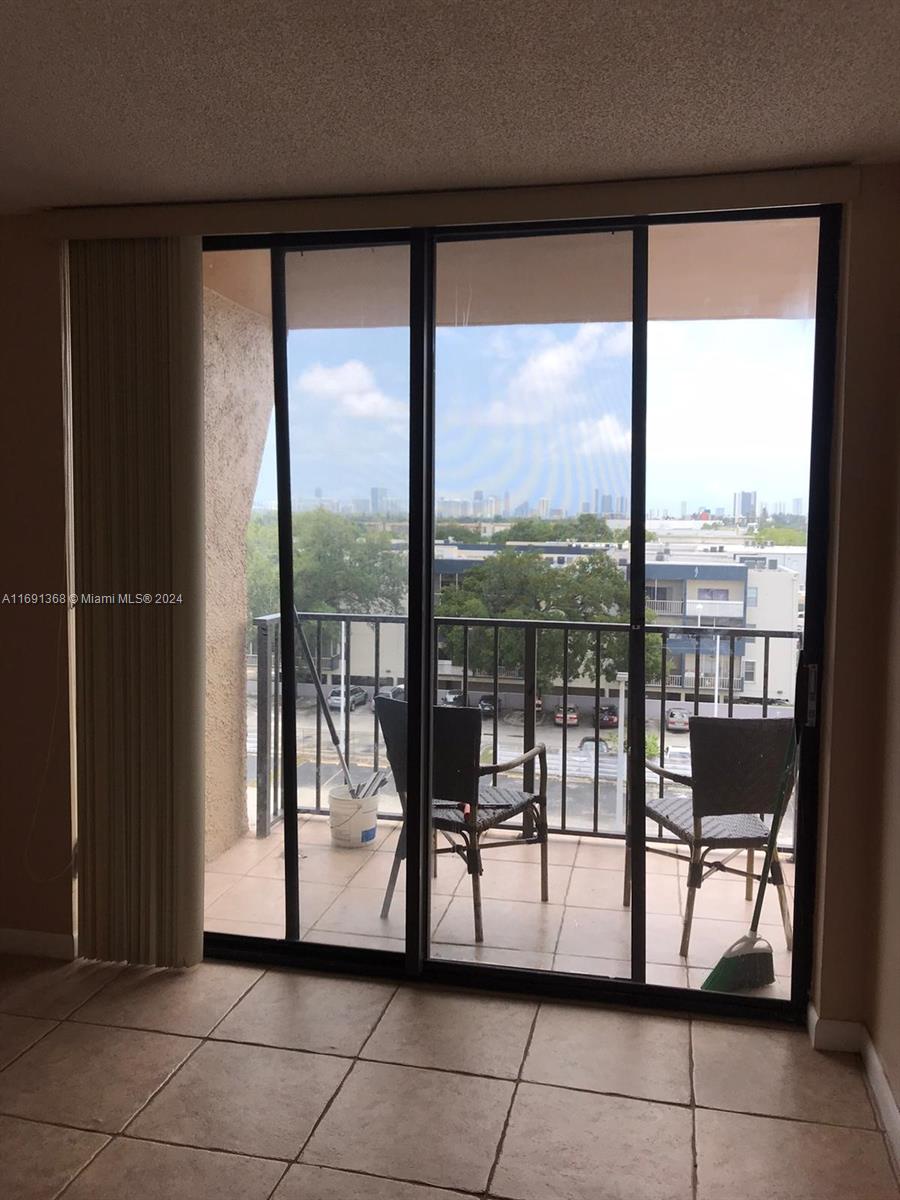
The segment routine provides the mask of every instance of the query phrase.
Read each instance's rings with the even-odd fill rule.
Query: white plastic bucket
[[[330,823],[332,844],[341,848],[362,848],[372,843],[376,835],[377,807],[377,795],[355,800],[346,785],[329,790]]]

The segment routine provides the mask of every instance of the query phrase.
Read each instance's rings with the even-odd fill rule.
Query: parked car
[[[686,710],[672,707],[666,709],[665,716],[665,727],[667,731],[676,732],[687,732],[689,728],[688,718],[689,714]]]
[[[615,706],[606,705],[598,707],[597,718],[597,726],[600,728],[617,728],[619,723],[618,711]]]
[[[483,716],[495,716],[495,710],[494,699],[492,695],[483,695],[478,702],[478,706]],[[498,697],[497,700],[496,711],[498,715],[502,705],[502,698]]]
[[[374,708],[374,701],[377,696],[396,700],[405,701],[405,687],[401,685],[387,686],[379,688],[372,698],[371,707]]]
[[[465,698],[462,692],[454,691],[448,691],[441,702],[444,706],[461,707],[465,707]]]
[[[579,751],[586,751],[593,754],[596,751],[597,756],[611,755],[615,756],[616,752],[610,746],[606,739],[592,735],[586,735],[581,738],[578,745]]]
[[[555,709],[554,722],[557,726],[577,726],[580,722],[580,716],[577,708],[570,705],[565,710],[561,704]]]
[[[351,685],[347,692],[346,701],[351,712],[368,701],[368,694],[365,689],[357,685]],[[333,686],[327,698],[328,709],[341,711],[344,701],[344,689],[339,685]]]

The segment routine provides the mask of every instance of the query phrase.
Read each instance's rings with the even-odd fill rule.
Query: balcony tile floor
[[[112,969],[0,958],[0,1062],[0,1195],[9,1200],[444,1200],[467,1197],[526,1200],[724,1200],[765,1196],[769,1200],[898,1200],[900,1193],[856,1057],[813,1052],[804,1032],[360,979],[211,963],[186,971]],[[49,1019],[38,979],[44,979],[62,1016]]]
[[[631,916],[623,904],[624,849],[621,842],[552,834],[548,848],[550,902],[540,903],[539,846],[514,844],[485,850],[482,882],[485,942],[474,944],[471,886],[464,864],[456,855],[438,855],[438,874],[432,881],[433,955],[442,958],[576,973],[630,977]],[[305,817],[300,824],[301,936],[304,940],[402,951],[404,928],[404,870],[401,866],[394,902],[386,920],[379,915],[399,832],[396,822],[381,821],[372,849],[341,850],[330,846],[330,826],[326,817]],[[739,878],[719,873],[707,880],[697,898],[689,958],[678,956],[686,881],[685,864],[657,855],[647,854],[647,979],[654,984],[698,988],[726,947],[747,931],[752,911]],[[279,830],[264,840],[247,835],[206,867],[206,926],[207,930],[283,938],[284,834]],[[769,888],[764,905],[761,933],[771,941],[775,953],[776,983],[759,994],[781,998],[790,996],[791,955],[786,951],[776,892]]]

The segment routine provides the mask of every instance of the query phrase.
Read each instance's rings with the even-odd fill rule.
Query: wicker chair
[[[478,708],[436,707],[433,711],[433,746],[431,819],[435,845],[433,854],[454,853],[462,857],[471,876],[476,943],[484,940],[480,877],[483,871],[481,852],[484,833],[521,814],[523,827],[522,837],[493,845],[539,843],[541,848],[541,901],[548,901],[547,834],[547,772],[545,747],[540,745],[509,762],[481,765],[480,760],[482,717]],[[387,919],[401,864],[406,856],[407,770],[407,704],[381,695],[374,702],[404,816],[380,916]],[[536,759],[540,765],[540,781],[538,793],[523,792],[512,786],[492,786],[479,781],[486,776],[507,772]],[[437,846],[438,832],[447,840],[447,846]]]
[[[746,879],[746,900],[752,900],[754,880],[754,851],[765,851],[771,838],[777,838],[778,830],[766,823],[784,789],[794,785],[794,723],[785,719],[733,719],[692,716],[689,722],[691,777],[648,765],[648,769],[667,780],[691,789],[691,795],[675,793],[647,799],[645,813],[689,847],[687,898],[679,956],[688,956],[696,892],[710,875],[719,871],[740,874]],[[787,948],[793,948],[790,907],[777,848],[772,854],[771,881],[777,888]],[[746,870],[737,870],[726,865],[742,851],[746,851]],[[723,859],[706,860],[709,853],[727,850],[735,851]]]

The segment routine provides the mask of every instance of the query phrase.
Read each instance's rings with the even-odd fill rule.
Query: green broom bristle
[[[754,989],[772,984],[775,980],[773,953],[771,945],[764,939],[753,933],[748,933],[731,945],[701,985],[701,990],[733,992]]]

